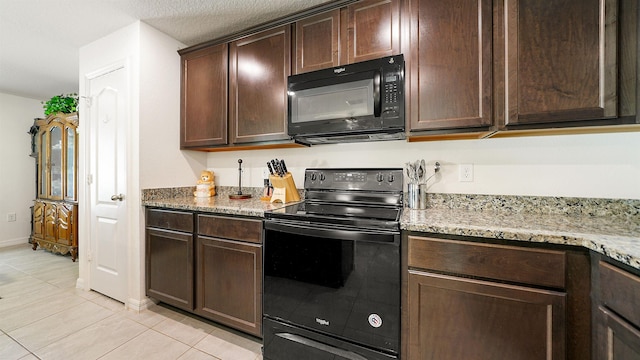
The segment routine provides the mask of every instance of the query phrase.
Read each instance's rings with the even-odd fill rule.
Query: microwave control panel
[[[384,79],[383,100],[383,104],[382,113],[386,115],[397,116],[400,108],[399,104],[399,100],[403,100],[402,93],[403,89],[399,85],[400,81],[400,75],[396,72],[390,72],[385,74]]]

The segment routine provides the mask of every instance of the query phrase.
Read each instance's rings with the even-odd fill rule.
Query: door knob
[[[124,194],[120,194],[118,195],[112,195],[111,198],[112,201],[122,201],[124,198]]]

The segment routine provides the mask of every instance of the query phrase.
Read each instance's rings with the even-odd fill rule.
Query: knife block
[[[291,173],[288,172],[282,177],[275,175],[270,175],[270,180],[272,185],[274,189],[271,198],[271,202],[281,201],[283,203],[293,202],[296,201],[300,201],[300,198],[298,190],[296,187]]]

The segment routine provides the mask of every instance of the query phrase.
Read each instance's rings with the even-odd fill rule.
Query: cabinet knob
[[[124,199],[124,194],[119,194],[117,195],[112,195],[111,198],[112,201],[123,201]]]

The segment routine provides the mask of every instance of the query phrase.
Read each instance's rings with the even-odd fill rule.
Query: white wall
[[[85,93],[85,75],[114,63],[124,63],[129,80],[129,116],[127,162],[127,184],[126,197],[128,234],[129,282],[128,306],[134,309],[144,305],[144,221],[140,193],[142,188],[185,186],[192,185],[197,175],[206,165],[206,153],[184,154],[179,150],[180,60],[177,50],[184,47],[184,45],[147,25],[138,21],[80,49],[80,95]],[[80,210],[79,248],[81,253],[88,246],[90,211],[87,197],[88,187],[81,181]],[[87,288],[85,280],[89,275],[88,254],[80,257],[80,276],[78,286]],[[80,180],[86,177],[88,143],[80,146]]]
[[[182,152],[180,146],[180,57],[177,51],[187,46],[141,22],[140,31],[140,130],[139,138],[140,164],[140,184],[142,189],[187,186],[194,185],[197,178],[206,165],[206,153]]]
[[[406,162],[424,158],[431,165],[438,160],[442,166],[441,174],[429,181],[429,192],[441,193],[488,194],[601,198],[640,199],[640,132],[590,135],[572,135],[410,143],[402,141],[313,146],[309,148],[209,153],[207,167],[216,172],[216,185],[237,186],[237,159],[242,157],[244,171],[243,186],[262,186],[262,172],[268,160],[275,157],[285,159],[298,188],[302,188],[304,169],[311,167],[403,167]],[[458,164],[473,164],[474,182],[458,182]]]
[[[33,123],[33,119],[37,117],[44,117],[42,106],[39,100],[32,99],[0,93],[0,130],[0,172],[0,232],[0,247],[23,243],[27,243],[31,232],[31,214],[30,209],[35,198],[35,159],[29,156],[31,152],[31,138],[28,132]],[[8,213],[16,213],[16,222],[7,222]]]

